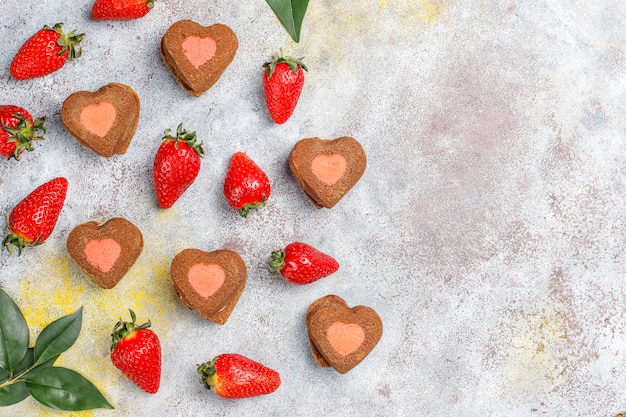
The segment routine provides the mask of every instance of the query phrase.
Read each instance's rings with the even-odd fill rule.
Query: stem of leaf
[[[22,382],[24,382],[19,379],[21,378],[29,372],[35,368],[35,366],[31,366],[19,374],[17,376],[13,377],[10,376],[8,380],[2,383],[0,383],[0,389],[4,388],[4,387],[17,383]]]

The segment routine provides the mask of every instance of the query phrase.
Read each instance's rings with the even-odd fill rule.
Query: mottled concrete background
[[[264,1],[158,0],[150,15],[133,22],[94,22],[88,17],[92,1],[1,0],[0,102],[17,104],[49,118],[47,140],[20,160],[0,163],[0,211],[7,212],[33,188],[55,176],[64,175],[71,182],[66,203],[51,240],[19,257],[0,256],[0,284],[20,304],[35,335],[49,322],[84,305],[84,327],[77,343],[61,357],[61,363],[87,375],[116,407],[113,411],[59,413],[42,408],[32,399],[0,411],[6,416],[326,416],[612,416],[626,409],[626,228],[626,4],[621,0],[572,1],[368,0],[311,0],[299,45],[292,42]],[[303,317],[310,302],[331,292],[343,296],[350,305],[365,304],[379,311],[385,326],[382,340],[365,361],[346,375],[317,367],[309,353]],[[210,250],[226,247],[240,252],[249,269],[249,282],[230,320],[223,327],[201,319],[173,297],[168,267],[175,254],[188,247]],[[59,118],[62,101],[76,90],[95,90],[112,81],[129,84],[141,97],[142,109],[138,130],[126,154],[106,159],[79,145],[64,129]],[[184,18],[204,24],[226,23],[239,35],[240,47],[234,61],[217,84],[200,98],[191,97],[178,86],[159,57],[159,42],[167,27]],[[353,190],[332,210],[315,210],[288,171],[287,156],[297,139],[315,136],[329,139],[348,134],[361,141],[368,155],[368,170]],[[143,230],[145,250],[127,276],[113,290],[101,290],[82,273],[64,249],[68,232],[79,223],[124,216]],[[112,325],[131,306],[142,320],[150,318],[163,343],[163,377],[160,392],[151,396],[138,390],[111,365],[108,355]],[[198,180],[171,210],[158,209],[152,188],[151,165],[163,131],[182,122],[204,141],[206,153]],[[239,352],[278,370],[284,383],[273,395],[234,402],[217,398],[198,383],[194,365],[223,352]],[[8,65],[23,42],[42,25],[61,22],[86,34],[83,57],[50,76],[20,83],[9,78]],[[279,47],[304,58],[310,69],[298,108],[286,125],[273,125],[266,112],[261,85],[261,64]],[[263,266],[270,252],[296,240],[305,241],[336,257],[342,266],[334,276],[300,288],[271,278]],[[222,197],[223,176],[230,156],[241,149],[266,170],[274,189],[267,207],[244,220],[231,210]]]

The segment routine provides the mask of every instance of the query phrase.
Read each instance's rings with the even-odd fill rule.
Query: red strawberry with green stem
[[[201,163],[200,159],[204,154],[202,143],[197,142],[196,133],[183,130],[182,123],[177,126],[176,136],[171,136],[169,129],[165,131],[163,141],[157,151],[153,166],[153,177],[156,195],[159,206],[163,208],[170,208],[195,180],[199,172]]]
[[[16,54],[10,66],[10,73],[12,77],[18,80],[23,80],[43,76],[54,72],[63,67],[67,60],[72,60],[81,56],[81,50],[76,50],[75,46],[83,40],[84,34],[75,35],[76,30],[66,34],[62,31],[63,23],[58,23],[53,27],[45,26],[26,41]]]
[[[251,210],[264,207],[271,193],[271,189],[268,177],[258,165],[243,152],[237,152],[232,157],[227,170],[223,187],[224,195],[229,205],[238,211],[242,217],[247,218]]]
[[[160,387],[161,367],[161,348],[158,336],[149,328],[151,324],[150,320],[143,324],[137,326],[135,313],[130,309],[131,322],[127,322],[120,319],[113,329],[112,337],[111,358],[113,365],[140,388],[148,393],[156,393]]]
[[[259,363],[239,354],[221,354],[209,362],[199,365],[197,369],[201,377],[201,382],[207,389],[211,389],[220,397],[232,399],[237,399],[269,394],[275,391],[279,386],[281,382],[279,373]]]
[[[92,18],[96,20],[133,20],[144,16],[154,7],[154,0],[96,0],[91,11]]]
[[[33,151],[32,141],[45,139],[40,135],[46,133],[44,126],[46,120],[45,116],[34,120],[28,111],[18,106],[12,105],[0,105],[0,155],[9,158],[19,159],[19,156],[25,151]]]
[[[300,285],[311,283],[329,275],[337,271],[339,267],[338,262],[331,256],[321,252],[313,247],[307,244],[299,242],[295,242],[286,246],[284,250],[280,250],[274,251],[268,264],[268,269],[274,274],[280,274],[286,281]]]
[[[19,256],[24,247],[34,246],[44,243],[53,231],[65,201],[68,185],[67,178],[59,177],[45,183],[34,190],[14,207],[9,214],[7,226],[8,232],[2,243],[3,249],[7,249],[11,255],[17,247]]]
[[[263,81],[266,104],[270,115],[274,122],[278,124],[285,123],[292,115],[298,102],[304,83],[304,73],[307,69],[302,60],[284,56],[282,49],[280,49],[280,54],[275,54],[273,60],[264,64],[265,69],[263,77]]]

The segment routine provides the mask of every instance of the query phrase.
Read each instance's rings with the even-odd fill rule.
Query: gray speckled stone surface
[[[358,0],[311,0],[299,45],[292,42],[264,1],[158,0],[148,16],[131,22],[95,22],[88,17],[92,1],[4,0],[0,3],[0,99],[48,116],[48,138],[20,160],[0,163],[0,210],[6,213],[34,187],[60,174],[70,181],[66,204],[50,240],[18,257],[0,256],[0,285],[19,303],[35,335],[49,322],[84,305],[84,325],[77,343],[61,357],[61,363],[88,375],[117,409],[65,414],[45,409],[31,399],[0,411],[0,415],[189,416],[314,416],[331,414],[345,416],[612,416],[626,408],[626,301],[626,144],[626,4],[617,0],[578,1]],[[365,304],[377,310],[385,325],[382,340],[366,360],[345,376],[316,366],[309,352],[303,316],[310,302],[330,292],[342,296],[350,305]],[[249,283],[229,321],[222,326],[202,320],[173,297],[168,266],[175,254],[187,247],[209,250],[227,248],[240,252],[249,269]],[[126,154],[106,159],[79,145],[65,130],[59,119],[62,100],[77,90],[94,90],[112,81],[128,84],[140,95],[142,107],[138,130]],[[227,24],[238,34],[240,46],[234,61],[214,87],[198,99],[181,90],[159,57],[159,42],[167,27],[181,19]],[[294,142],[305,137],[335,138],[346,134],[359,139],[368,154],[368,168],[357,186],[332,210],[315,210],[289,173],[287,158]],[[116,216],[128,218],[142,230],[147,245],[129,274],[113,290],[101,290],[86,277],[66,253],[65,238],[74,226],[92,220],[103,221]],[[141,319],[151,319],[164,347],[162,388],[154,396],[140,392],[109,363],[109,335],[114,323],[131,306]],[[197,132],[207,151],[198,179],[171,210],[158,209],[152,188],[151,164],[163,130],[181,123]],[[280,371],[283,383],[273,395],[237,401],[219,399],[199,385],[194,365],[223,352],[239,352]],[[63,21],[66,29],[86,32],[83,57],[46,77],[16,83],[7,72],[14,53],[39,27]],[[266,111],[261,84],[261,64],[280,46],[294,56],[304,56],[310,70],[297,110],[285,125],[273,125]],[[245,151],[268,173],[274,190],[266,208],[243,220],[224,202],[221,189],[228,160],[235,151]],[[342,268],[328,279],[301,288],[270,277],[263,267],[270,252],[299,239],[335,256]]]

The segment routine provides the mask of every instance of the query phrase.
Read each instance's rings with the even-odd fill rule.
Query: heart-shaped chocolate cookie
[[[66,242],[68,251],[70,255],[87,275],[101,288],[109,289],[114,287],[124,276],[136,261],[143,249],[143,237],[141,232],[134,224],[123,218],[113,218],[101,225],[96,222],[90,222],[76,226],[69,234]]]
[[[172,72],[181,87],[194,96],[198,97],[211,88],[217,81],[233,60],[238,47],[238,40],[236,34],[227,26],[223,24],[216,24],[206,27],[190,20],[183,20],[173,24],[166,32],[161,41],[161,56],[168,69]]]
[[[332,140],[328,140],[317,138],[308,138],[297,141],[289,157],[289,165],[292,172],[299,185],[310,200],[318,208],[331,208],[355,185],[364,173],[366,166],[366,156],[363,148],[359,142],[350,137],[342,137]]]
[[[65,127],[76,139],[82,145],[105,157],[125,153],[134,135],[138,124],[140,111],[140,100],[134,90],[128,86],[118,83],[111,83],[104,86],[95,92],[81,91],[71,94],[63,103],[61,113],[61,119]]]
[[[309,320],[312,314],[321,308],[328,307],[329,305],[336,304],[340,307],[345,308],[349,308],[345,301],[341,297],[334,295],[328,295],[321,298],[312,303],[307,310],[305,319],[307,330],[309,329]],[[310,337],[310,332],[308,330],[311,352],[317,364],[322,367],[330,367],[330,365],[324,358],[314,344]]]
[[[321,366],[331,366],[342,374],[347,372],[357,365],[369,354],[379,341],[382,335],[383,325],[379,316],[371,307],[361,306],[349,307],[342,298],[335,295],[329,295],[315,301],[309,308],[305,319],[312,352],[317,363]]]
[[[236,252],[224,249],[211,252],[207,252],[196,249],[186,249],[176,255],[171,264],[171,275],[175,292],[187,307],[206,319],[223,325],[228,319],[245,287],[247,278],[247,269],[243,260]]]

